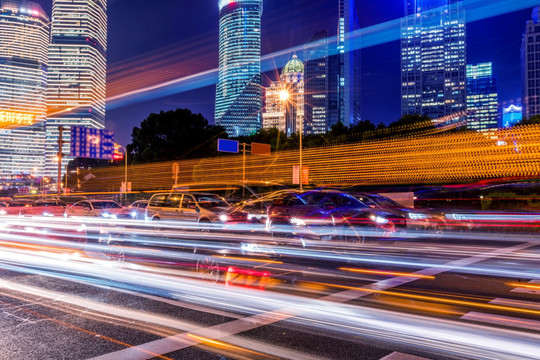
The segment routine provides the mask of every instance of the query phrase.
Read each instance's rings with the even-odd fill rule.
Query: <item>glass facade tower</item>
[[[82,126],[103,129],[105,122],[106,72],[107,29],[107,5],[106,0],[53,0],[51,35],[51,43],[49,47],[49,62],[48,79],[49,83],[47,95],[48,114],[46,125],[46,167],[48,175],[55,175],[57,170],[57,164],[54,159],[58,151],[58,128],[61,124],[69,130],[70,126]],[[63,154],[69,154],[69,143],[63,146]],[[69,131],[64,131],[64,139],[69,141]],[[64,165],[71,159],[67,157],[63,159]]]
[[[44,162],[44,143],[45,139],[44,126],[46,115],[47,59],[47,51],[49,40],[49,21],[48,17],[39,5],[33,2],[11,0],[13,1],[0,1],[0,162],[0,176],[5,177],[15,174],[32,174],[38,176],[42,174]]]
[[[304,65],[304,91],[305,123],[304,134],[323,134],[327,132],[328,126],[329,98],[328,94],[329,84],[329,62],[328,55],[329,51],[328,44],[328,32],[323,30],[316,33],[305,46],[304,53],[305,62]]]
[[[465,17],[460,0],[405,0],[406,16],[402,22],[401,59],[402,97],[402,115],[411,114],[417,114],[426,115],[432,119],[446,122],[460,119],[466,109],[466,40]]]
[[[467,128],[473,130],[486,132],[487,131],[496,131],[498,128],[498,100],[497,79],[492,72],[492,62],[473,65],[467,65]]]
[[[527,21],[525,33],[523,35],[521,50],[521,63],[522,91],[523,118],[528,119],[533,116],[540,115],[540,11],[537,6],[532,13],[532,20]]]
[[[216,91],[215,124],[223,126],[230,136],[248,135],[257,132],[261,127],[262,98],[263,94],[261,79],[261,20],[263,8],[262,0],[219,0],[219,77]]]

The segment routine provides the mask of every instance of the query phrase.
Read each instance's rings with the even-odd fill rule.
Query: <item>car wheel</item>
[[[212,284],[216,284],[220,277],[220,269],[218,261],[214,257],[210,256],[206,256],[202,259],[198,260],[196,266],[196,270],[199,275],[201,279],[209,282]]]
[[[340,232],[340,236],[339,236],[342,241],[344,241],[356,243],[360,243],[362,244],[366,242],[366,237],[363,230],[362,230],[357,227],[345,224],[341,229]]]
[[[116,266],[122,266],[125,260],[125,256],[124,249],[121,244],[117,243],[113,243],[109,244],[106,251],[106,255],[109,260]]]
[[[162,229],[161,223],[161,219],[158,217],[157,217],[152,218],[153,227],[152,225],[153,230],[157,231],[161,231]]]
[[[204,234],[208,234],[211,232],[210,229],[210,221],[206,220],[201,220],[198,224],[198,228],[200,233],[204,235]]]

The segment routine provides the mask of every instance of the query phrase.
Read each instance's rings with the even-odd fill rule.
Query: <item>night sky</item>
[[[108,63],[110,68],[130,62],[132,58],[145,54],[156,57],[166,49],[178,49],[179,54],[171,60],[188,58],[200,64],[194,71],[214,69],[218,66],[218,13],[217,0],[180,1],[176,0],[108,0]],[[494,73],[499,79],[499,103],[520,102],[520,46],[525,23],[530,17],[531,10],[525,10],[467,24],[467,63],[474,63],[492,61]],[[326,1],[318,0],[265,0],[263,13],[262,46],[263,55],[305,43],[318,30],[327,29],[331,35],[335,35],[337,26],[337,0]],[[362,118],[387,124],[400,118],[400,45],[397,40],[386,44],[364,49],[362,53]],[[106,127],[115,131],[117,143],[125,144],[131,142],[132,129],[151,113],[183,107],[199,112],[212,121],[214,112],[215,86],[208,86],[203,88],[166,97],[127,105],[107,111]],[[364,27],[403,17],[403,0],[359,1],[360,25]],[[50,14],[52,0],[38,0],[45,10]],[[189,43],[201,46],[192,47],[186,52],[181,52]],[[273,80],[273,74],[269,74],[264,81]]]

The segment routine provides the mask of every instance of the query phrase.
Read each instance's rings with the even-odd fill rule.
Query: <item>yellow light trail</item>
[[[412,277],[424,279],[435,279],[435,277],[433,276],[423,275],[411,273],[396,272],[377,270],[373,270],[361,269],[341,267],[340,266],[339,270],[357,273],[373,274],[378,275],[401,276],[408,277]]]
[[[219,348],[249,353],[255,355],[266,357],[272,359],[279,359],[279,358],[262,353],[251,350],[233,345],[227,343],[212,339],[188,333],[187,336],[199,342],[213,346]]]

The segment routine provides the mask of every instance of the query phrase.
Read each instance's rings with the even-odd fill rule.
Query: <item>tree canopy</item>
[[[540,124],[540,115],[534,115],[528,119],[524,119],[518,124],[521,125],[531,125]]]
[[[201,114],[194,114],[188,109],[177,109],[166,112],[162,111],[158,114],[153,113],[140,123],[140,127],[134,127],[132,134],[132,143],[126,147],[134,163],[139,163],[180,159],[188,157],[195,157],[212,156],[217,154],[217,138],[227,138],[227,134],[223,127],[211,125]]]

